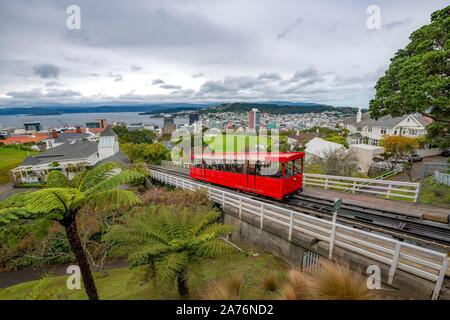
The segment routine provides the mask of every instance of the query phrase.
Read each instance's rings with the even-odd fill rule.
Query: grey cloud
[[[165,82],[161,79],[156,79],[152,81],[152,85],[164,84]]]
[[[276,36],[276,40],[279,40],[285,37],[294,30],[296,26],[300,24],[302,22],[302,18],[297,18],[294,22],[285,27],[282,32],[281,32]]]
[[[261,73],[258,77],[258,79],[275,80],[281,80],[281,76],[277,73],[273,72],[268,72],[270,73]]]
[[[203,76],[205,74],[203,73],[195,73],[190,76],[193,78],[198,78]]]
[[[26,91],[15,91],[7,92],[6,95],[13,98],[18,99],[31,99],[54,98],[64,98],[80,96],[82,95],[78,91],[70,90],[66,90],[50,89],[45,92],[41,88],[36,88]]]
[[[50,78],[57,78],[60,74],[60,68],[57,66],[52,64],[47,63],[43,64],[37,65],[33,67],[34,74],[40,77],[45,79]]]
[[[133,71],[138,71],[142,70],[142,67],[138,65],[137,65],[134,64],[130,66],[130,69]]]
[[[382,28],[386,29],[391,30],[404,25],[409,24],[411,20],[409,19],[405,19],[403,20],[396,20],[383,25],[382,24]]]
[[[162,83],[159,87],[163,89],[181,89],[181,86],[177,85],[163,84]]]
[[[65,84],[55,81],[50,81],[44,84],[46,85],[44,86],[49,87],[62,86]]]
[[[123,77],[122,75],[117,73],[117,74],[110,72],[108,73],[107,74],[108,77],[114,78],[114,82],[118,82],[123,81]]]

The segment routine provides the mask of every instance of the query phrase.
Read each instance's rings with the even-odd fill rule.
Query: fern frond
[[[158,244],[150,245],[142,246],[136,249],[128,256],[128,260],[131,266],[134,267],[149,263],[149,259],[152,258],[158,257],[169,251],[170,251],[170,247],[166,245]]]
[[[172,253],[165,255],[162,259],[155,261],[155,267],[157,275],[164,281],[168,282],[173,280],[187,265],[189,260],[188,252],[180,252],[178,253]]]
[[[86,172],[83,176],[79,185],[79,190],[84,191],[98,184],[108,178],[108,174],[114,169],[119,168],[118,164],[114,162],[108,162],[100,165]]]
[[[121,208],[126,209],[141,204],[142,202],[138,195],[131,191],[120,189],[115,189],[111,190],[107,190],[91,194],[86,197],[86,203],[94,209],[117,209]]]
[[[65,174],[58,170],[53,170],[48,173],[48,174],[45,181],[45,187],[48,188],[60,188],[67,187],[69,186],[69,182]]]
[[[76,197],[75,193],[76,189],[70,188],[50,188],[37,191],[30,193],[27,198],[26,209],[31,212],[43,214],[58,214],[63,216],[70,211],[70,202]]]
[[[117,188],[118,187],[128,184],[133,184],[145,177],[139,172],[135,170],[124,170],[119,173],[112,176],[94,185],[89,188],[84,190],[84,193],[88,195],[92,195],[92,194]],[[87,179],[87,177],[84,178]]]
[[[205,257],[213,258],[225,256],[236,251],[231,245],[220,239],[216,239],[208,241],[202,242],[197,245],[193,248],[195,255]]]
[[[0,226],[9,224],[13,221],[25,218],[30,218],[34,215],[25,208],[17,207],[12,207],[10,208],[6,208],[0,209]]]

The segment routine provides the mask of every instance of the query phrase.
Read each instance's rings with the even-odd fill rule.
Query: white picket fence
[[[450,186],[450,174],[441,173],[436,170],[433,175],[435,180],[439,183],[442,184],[449,186]]]
[[[382,196],[388,199],[392,198],[397,199],[418,201],[420,187],[419,183],[406,182],[375,179],[371,179],[348,177],[325,175],[318,174],[304,173],[304,185],[317,187],[329,190],[332,190],[348,192]],[[162,161],[162,165],[167,166],[171,166],[183,168],[190,168],[190,163]]]
[[[202,189],[207,190],[209,199],[219,204],[224,208],[232,208],[238,215],[240,220],[244,214],[255,217],[261,230],[268,223],[275,224],[284,227],[287,240],[291,241],[295,235],[306,235],[329,243],[329,253],[331,258],[335,246],[366,257],[390,267],[388,283],[392,282],[397,269],[434,282],[435,286],[432,296],[432,300],[438,298],[449,262],[447,254],[428,249],[380,235],[360,230],[331,221],[324,220],[310,215],[260,201],[241,194],[230,192],[186,178],[150,169],[151,176],[160,182],[180,188],[192,190]]]

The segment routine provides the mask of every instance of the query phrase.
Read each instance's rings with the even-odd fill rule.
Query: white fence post
[[[290,218],[289,233],[289,241],[291,241],[292,237],[293,226],[294,218],[294,214],[292,211],[290,214]]]
[[[336,209],[333,213],[332,224],[331,232],[330,234],[329,253],[329,259],[333,258],[332,257],[333,250],[336,233],[336,225],[337,211]]]
[[[265,204],[261,203],[261,210],[260,214],[261,213],[260,227],[262,230],[263,226],[264,212],[264,205]]]
[[[242,217],[242,199],[243,198],[239,197],[239,218],[241,221]]]
[[[445,277],[446,272],[448,265],[448,260],[449,258],[447,254],[447,257],[444,257],[443,262],[441,266],[441,268],[439,272],[438,278],[436,281],[435,287],[431,298],[433,300],[437,300],[437,299],[439,296],[442,284]]]
[[[392,284],[394,275],[395,275],[396,270],[399,256],[401,248],[401,244],[399,243],[397,243],[395,247],[394,255],[393,256],[388,279],[388,284]]]

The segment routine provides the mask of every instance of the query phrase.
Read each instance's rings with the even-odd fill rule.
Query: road
[[[438,156],[433,156],[429,157],[425,157],[421,162],[414,162],[411,171],[412,178],[412,182],[420,182],[422,171],[422,169],[425,164],[432,163],[447,163],[447,162],[449,158],[448,157]],[[390,179],[392,180],[410,182],[410,178],[406,172],[403,172]]]

